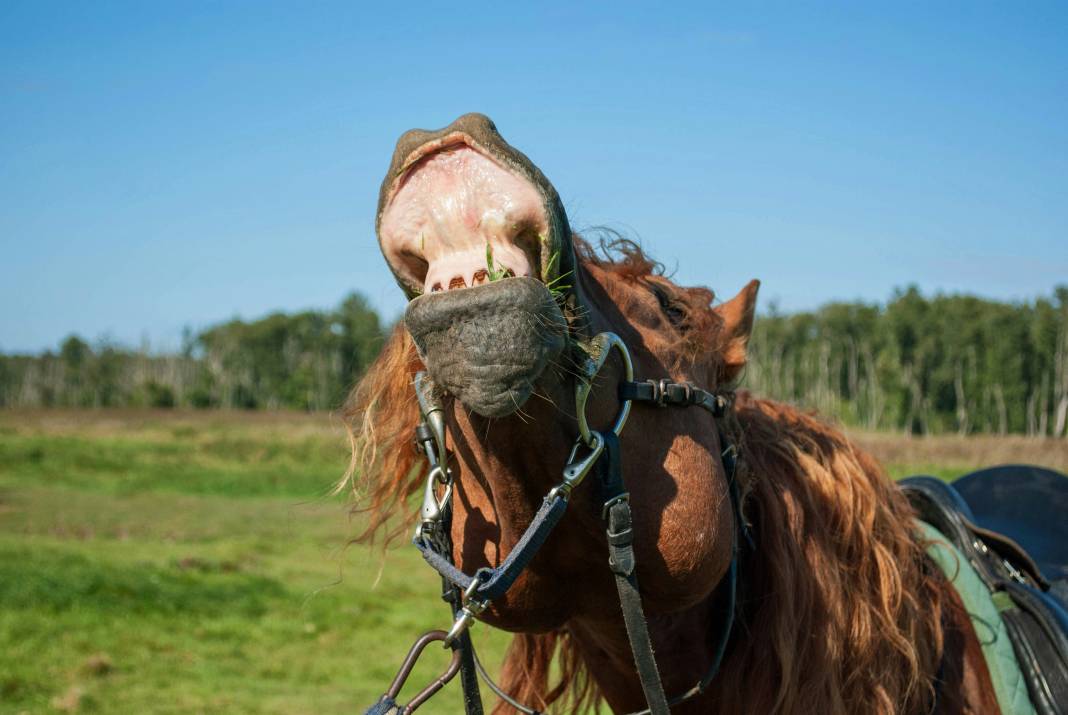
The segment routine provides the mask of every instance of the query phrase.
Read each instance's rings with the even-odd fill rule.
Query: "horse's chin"
[[[460,401],[465,407],[480,415],[493,418],[506,416],[520,409],[533,392],[535,384],[552,362],[558,358],[566,345],[567,322],[547,287],[535,278],[518,277],[503,279],[475,287],[426,294],[411,300],[405,313],[405,323],[431,376],[437,385]]]

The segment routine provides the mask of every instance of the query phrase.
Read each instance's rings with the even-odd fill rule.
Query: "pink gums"
[[[424,158],[411,169],[383,214],[380,226],[383,252],[387,260],[410,285],[422,284],[424,292],[476,285],[487,280],[489,270],[519,276],[536,276],[528,250],[538,250],[537,246],[519,246],[516,241],[519,235],[531,231],[544,236],[547,231],[542,198],[530,183],[504,169],[488,157],[465,145],[455,145]],[[492,266],[488,266],[487,245],[492,256]]]

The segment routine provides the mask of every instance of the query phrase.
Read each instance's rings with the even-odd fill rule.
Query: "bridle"
[[[633,363],[625,343],[615,334],[607,332],[596,335],[585,347],[587,358],[576,383],[575,401],[579,432],[562,473],[562,480],[549,490],[531,522],[502,563],[495,568],[481,568],[473,574],[464,573],[453,564],[450,534],[453,484],[446,450],[444,408],[429,377],[421,371],[413,382],[422,419],[416,430],[416,443],[429,461],[420,520],[412,541],[428,564],[442,576],[443,598],[450,606],[453,620],[449,630],[428,631],[416,641],[386,693],[366,711],[366,715],[409,715],[458,674],[461,678],[467,715],[482,715],[478,681],[480,676],[495,694],[524,715],[543,715],[540,711],[517,702],[492,681],[477,658],[468,628],[493,600],[504,595],[533,558],[567,510],[571,493],[593,473],[606,527],[610,569],[614,575],[631,649],[648,708],[629,715],[668,715],[670,707],[700,695],[713,680],[723,660],[735,619],[740,541],[755,548],[742,514],[736,479],[737,451],[718,422],[732,407],[732,392],[709,392],[689,383],[674,383],[665,379],[634,382]],[[622,478],[619,438],[635,401],[662,407],[701,407],[715,416],[736,529],[733,535],[732,555],[724,585],[727,602],[708,673],[688,690],[668,700],[656,664],[638,587],[629,496]],[[590,429],[585,410],[594,381],[613,351],[619,354],[625,370],[617,391],[621,406],[611,429],[601,432]],[[427,644],[439,641],[453,653],[447,670],[404,705],[396,703],[401,688]]]

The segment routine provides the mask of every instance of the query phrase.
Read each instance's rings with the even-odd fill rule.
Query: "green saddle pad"
[[[927,542],[926,550],[957,591],[969,615],[982,649],[1001,711],[1005,715],[1035,715],[1035,710],[1030,700],[1026,683],[1021,672],[996,600],[1003,593],[992,596],[969,561],[931,525],[922,521],[917,521],[922,536]]]

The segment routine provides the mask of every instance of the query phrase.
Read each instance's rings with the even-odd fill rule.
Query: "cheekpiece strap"
[[[621,401],[628,400],[653,404],[661,407],[672,406],[684,407],[691,406],[700,406],[711,412],[716,417],[724,417],[732,402],[732,396],[728,393],[712,393],[688,382],[678,383],[663,379],[658,380],[628,381],[620,382],[617,395]]]

